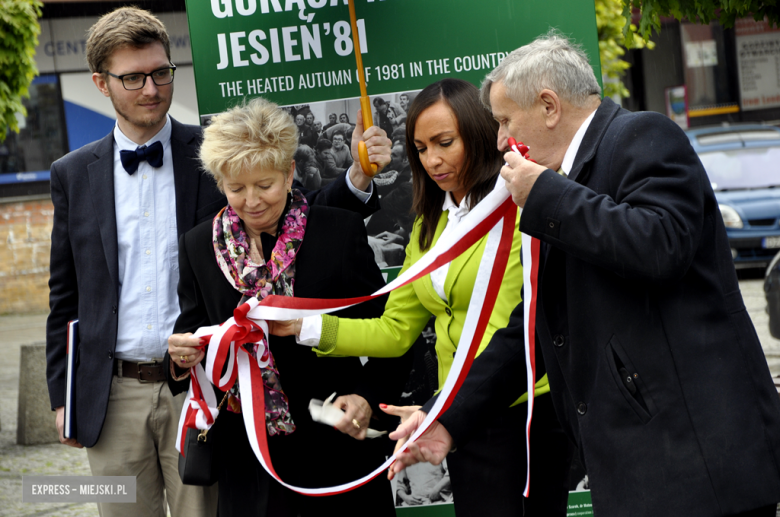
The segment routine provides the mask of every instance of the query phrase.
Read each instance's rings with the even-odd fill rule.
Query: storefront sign
[[[747,19],[738,20],[735,27],[741,101],[742,110],[755,110],[780,106],[780,30],[771,27],[765,22],[757,22]]]
[[[97,22],[98,17],[76,17],[71,18],[44,19],[40,20],[41,30],[39,37],[39,43],[36,49],[36,64],[40,73],[87,71],[86,48],[87,32],[92,25]],[[165,25],[170,37],[171,57],[173,63],[179,65],[188,64],[192,62],[189,33],[187,23],[187,18],[185,12],[155,13]]]
[[[718,63],[716,42],[713,40],[689,42],[685,43],[686,59],[686,65],[690,68],[694,68],[708,66],[716,66]]]

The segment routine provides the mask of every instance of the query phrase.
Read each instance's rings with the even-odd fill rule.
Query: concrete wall
[[[53,207],[51,199],[45,198],[36,200],[12,201],[0,201],[0,314],[43,312],[48,310],[48,287]]]
[[[53,443],[59,443],[59,435],[56,428],[55,415],[50,406],[46,376],[46,357],[45,342],[20,346],[20,358],[17,420],[17,445],[29,445]]]

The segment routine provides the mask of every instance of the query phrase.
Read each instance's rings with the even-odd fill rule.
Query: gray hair
[[[505,57],[497,67],[487,75],[481,86],[480,100],[490,110],[490,90],[493,83],[503,82],[508,97],[524,110],[532,106],[539,92],[545,89],[552,90],[562,99],[577,107],[584,107],[591,95],[601,95],[601,89],[584,51],[554,28],[545,35],[538,38],[532,42],[513,51]]]

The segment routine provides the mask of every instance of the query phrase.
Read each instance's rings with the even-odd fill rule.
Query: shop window
[[[37,76],[29,90],[30,97],[23,100],[28,116],[19,119],[20,133],[9,131],[5,141],[0,144],[0,196],[30,193],[37,190],[33,184],[43,183],[43,191],[48,191],[49,170],[51,163],[67,153],[67,143],[59,82],[55,74]]]
[[[705,25],[682,23],[680,27],[685,80],[689,106],[688,116],[692,118],[740,112],[739,103],[732,79],[736,72],[727,60],[726,41],[723,27],[716,23]]]

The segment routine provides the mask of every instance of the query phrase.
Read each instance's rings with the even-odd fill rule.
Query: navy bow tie
[[[125,150],[120,150],[120,159],[126,172],[131,175],[135,173],[140,163],[146,160],[153,168],[158,168],[162,166],[163,162],[163,144],[159,141],[157,141],[148,146],[139,146],[135,151]]]

